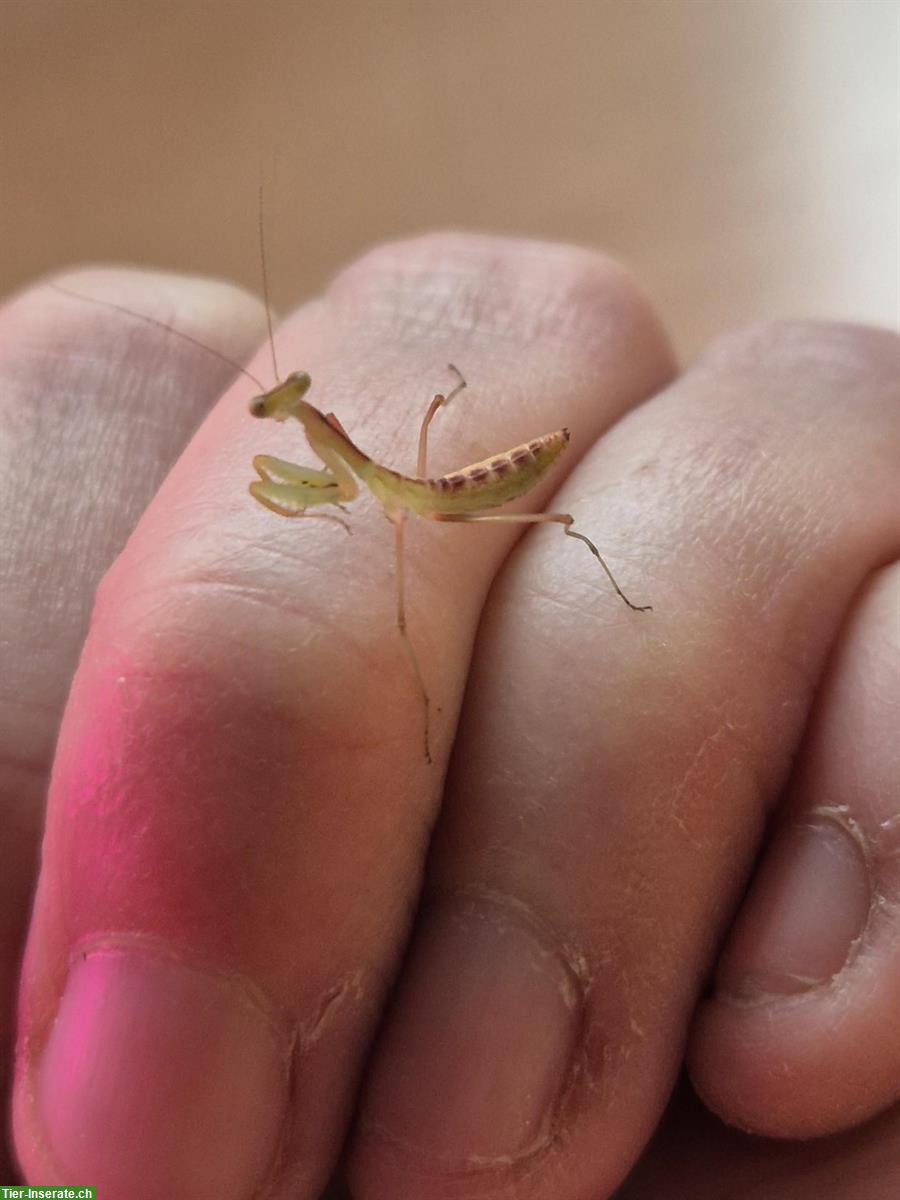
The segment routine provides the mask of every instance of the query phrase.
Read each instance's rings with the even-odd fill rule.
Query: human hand
[[[573,434],[567,462],[519,507],[535,511],[570,471],[552,507],[572,512],[649,615],[628,612],[588,555],[550,528],[517,539],[516,529],[412,527],[408,541],[410,627],[432,694],[435,768],[422,759],[419,699],[393,623],[391,532],[373,505],[354,512],[352,539],[325,524],[279,521],[245,495],[254,452],[293,458],[300,431],[250,421],[245,382],[234,384],[179,460],[102,585],[60,739],[23,983],[15,1107],[17,1152],[31,1181],[95,1183],[101,1197],[315,1196],[331,1168],[360,1095],[346,1166],[357,1200],[576,1199],[610,1195],[653,1134],[691,1033],[690,1063],[700,1091],[726,1120],[780,1138],[823,1136],[786,1165],[784,1199],[803,1200],[809,1158],[830,1144],[849,1170],[873,1150],[900,1172],[896,1116],[843,1133],[896,1101],[898,1072],[896,652],[886,652],[898,591],[897,550],[900,350],[892,334],[823,325],[764,326],[725,338],[678,381],[660,324],[626,275],[603,259],[567,248],[452,236],[380,248],[278,330],[281,362],[311,371],[315,401],[379,459],[408,470],[420,416],[450,359],[463,366],[471,387],[434,427],[432,463],[445,470],[566,424]],[[13,512],[30,514],[17,561],[34,565],[33,584],[12,600],[21,608],[10,749],[19,751],[45,690],[63,690],[70,657],[54,651],[62,581],[83,596],[134,514],[133,487],[158,472],[223,380],[223,365],[147,325],[39,289],[12,303],[0,319],[0,354],[19,389],[8,415],[23,447],[5,467]],[[96,276],[78,287],[173,321],[192,310],[191,332],[237,355],[259,335],[259,311],[233,294],[193,282]],[[673,1174],[662,1142],[622,1192],[630,1200],[755,1195],[753,1177],[781,1148],[717,1133]],[[774,803],[782,810],[749,898],[734,916]],[[58,409],[74,367],[97,410]],[[726,997],[697,1002],[717,959]]]

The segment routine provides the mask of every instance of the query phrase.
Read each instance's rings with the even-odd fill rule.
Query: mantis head
[[[251,415],[261,418],[273,418],[280,421],[291,415],[296,415],[296,402],[302,398],[311,386],[311,379],[308,373],[300,371],[290,374],[284,381],[277,384],[271,389],[256,397],[250,402],[249,409]]]

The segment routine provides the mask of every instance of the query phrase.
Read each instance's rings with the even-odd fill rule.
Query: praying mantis
[[[285,517],[325,517],[345,525],[335,514],[309,513],[307,509],[326,504],[341,506],[356,499],[362,482],[380,503],[395,532],[395,574],[397,593],[397,625],[423,702],[425,759],[431,764],[429,694],[407,626],[405,604],[404,543],[406,521],[410,515],[440,522],[476,523],[499,522],[523,524],[559,523],[566,534],[585,543],[603,568],[618,596],[635,612],[651,611],[651,605],[636,605],[627,597],[594,543],[572,527],[575,518],[565,513],[518,513],[486,514],[482,510],[499,507],[529,492],[551,468],[569,443],[569,431],[563,428],[446,475],[429,479],[427,472],[427,443],[429,426],[435,415],[468,385],[459,370],[451,364],[447,367],[457,376],[456,386],[446,395],[436,394],[428,407],[420,429],[416,475],[405,475],[375,461],[356,446],[334,413],[323,413],[303,398],[311,387],[311,377],[299,370],[250,401],[249,410],[254,417],[283,421],[292,416],[302,425],[309,447],[326,469],[310,468],[267,455],[257,455],[252,461],[259,478],[250,484],[250,493],[260,504]]]
[[[350,530],[345,520],[335,514],[307,511],[327,504],[343,508],[359,496],[360,483],[369,489],[394,527],[396,600],[396,622],[423,706],[424,755],[429,766],[433,762],[430,737],[430,695],[406,624],[404,548],[406,522],[410,515],[437,522],[534,524],[553,523],[561,525],[565,534],[588,545],[621,600],[634,612],[652,611],[652,606],[634,604],[620,587],[609,565],[590,538],[572,528],[575,519],[568,513],[485,513],[527,494],[549,471],[569,443],[569,430],[562,428],[445,475],[429,478],[427,470],[428,430],[434,416],[468,386],[460,371],[450,363],[457,384],[446,394],[436,393],[426,410],[419,433],[416,475],[406,475],[375,461],[356,446],[334,413],[324,413],[304,399],[313,382],[305,371],[296,371],[279,380],[268,291],[261,200],[259,233],[266,315],[275,385],[269,389],[241,365],[189,335],[151,317],[128,308],[57,285],[50,285],[60,293],[116,310],[159,327],[222,360],[253,381],[260,391],[248,404],[251,416],[281,422],[293,416],[301,425],[309,447],[323,466],[311,468],[268,455],[257,455],[252,462],[258,476],[248,487],[253,499],[282,517],[328,519]]]

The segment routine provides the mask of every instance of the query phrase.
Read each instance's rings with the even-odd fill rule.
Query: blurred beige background
[[[374,241],[437,226],[465,227],[571,240],[606,248],[630,263],[655,297],[683,353],[692,353],[718,330],[750,318],[816,314],[896,325],[900,316],[900,12],[893,0],[234,0],[0,0],[0,295],[42,272],[85,260],[136,262],[226,276],[258,289],[257,188],[267,179],[271,290],[281,309],[317,288],[343,262]]]

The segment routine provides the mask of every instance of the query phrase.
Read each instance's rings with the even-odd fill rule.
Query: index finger
[[[253,453],[287,454],[285,427],[265,428],[246,419],[244,386],[225,396],[178,463],[103,585],[65,719],[53,779],[41,877],[23,981],[15,1111],[18,1149],[30,1179],[89,1179],[109,1194],[140,1198],[173,1189],[186,1200],[261,1190],[313,1197],[339,1148],[364,1055],[406,935],[442,778],[421,754],[419,699],[393,625],[390,532],[371,503],[354,516],[353,539],[324,523],[290,524],[253,505],[244,490]],[[570,425],[577,456],[618,415],[657,388],[673,369],[665,340],[645,301],[620,269],[596,256],[563,248],[449,235],[377,250],[339,279],[326,298],[293,316],[280,333],[281,355],[311,371],[320,409],[333,410],[373,457],[410,470],[418,419],[449,359],[463,364],[471,385],[466,404],[446,413],[435,469],[456,466],[562,425]],[[431,527],[417,532],[410,556],[409,625],[439,712],[434,723],[438,763],[446,758],[482,598],[515,531]],[[598,605],[621,602],[606,591],[598,571]],[[528,499],[540,506],[551,483]]]

